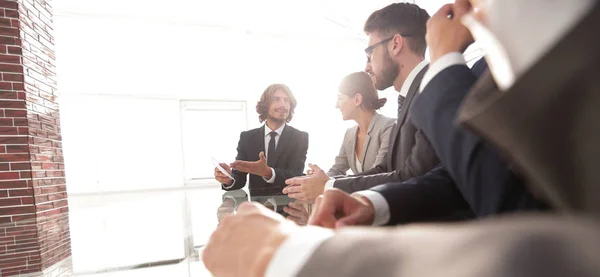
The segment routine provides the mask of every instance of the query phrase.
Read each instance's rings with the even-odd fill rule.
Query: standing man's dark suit
[[[283,130],[274,154],[267,155],[275,155],[272,164],[267,164],[274,169],[275,174],[275,178],[272,184],[267,183],[263,177],[251,174],[249,178],[249,187],[251,195],[279,195],[285,186],[285,180],[294,177],[299,176],[303,174],[308,146],[308,133],[300,131],[286,124]],[[259,152],[265,152],[265,126],[242,132],[240,138],[237,149],[238,152],[236,160],[247,161],[255,161],[259,159]],[[223,185],[223,189],[228,190],[234,190],[243,188],[245,186],[248,173],[233,170],[233,175],[235,182],[229,187]]]
[[[398,119],[390,138],[390,147],[384,162],[370,170],[365,171],[358,175],[338,178],[335,180],[334,187],[349,192],[354,192],[367,189],[384,183],[404,181],[413,177],[423,175],[439,163],[439,161],[433,149],[424,134],[415,127],[411,120],[410,112],[413,108],[413,104],[419,93],[419,86],[423,77],[428,68],[426,65],[416,76],[410,86],[407,96],[398,115]]]

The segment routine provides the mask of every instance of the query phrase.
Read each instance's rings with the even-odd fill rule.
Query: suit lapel
[[[269,165],[272,166],[276,166],[278,161],[282,154],[288,146],[289,143],[292,138],[291,135],[291,127],[286,125],[284,128],[280,138],[279,139],[276,149],[275,154],[273,161],[273,165]]]
[[[259,128],[253,137],[253,144],[256,145],[256,151],[255,156],[250,158],[251,161],[257,161],[259,158],[259,153],[261,152],[265,152],[266,154],[265,143],[265,127],[263,124],[263,127]]]
[[[416,75],[409,89],[408,94],[398,117],[392,133],[392,137],[390,139],[391,143],[390,152],[393,153],[396,151],[396,147],[398,143],[399,134],[400,130],[404,123],[409,109],[413,101],[419,90],[421,81],[428,68],[428,64]],[[393,164],[393,158],[397,155],[388,155],[388,164],[391,165]]]
[[[357,134],[358,132],[358,126],[356,126],[353,130],[352,134],[347,146],[349,155],[348,154],[347,158],[349,162],[350,168],[356,168],[356,153],[355,151]]]
[[[364,169],[364,165],[367,152],[371,139],[370,133],[371,133],[373,129],[375,124],[376,124],[380,117],[379,114],[375,113],[369,125],[369,129],[367,131],[366,138],[365,136],[365,141],[363,145],[363,150],[360,160],[363,165],[363,171]]]

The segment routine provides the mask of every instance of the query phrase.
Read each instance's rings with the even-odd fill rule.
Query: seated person
[[[285,124],[291,121],[297,103],[295,98],[288,87],[282,84],[272,84],[264,91],[256,107],[260,122],[266,122],[262,127],[242,132],[240,138],[237,149],[238,153],[236,161],[228,165],[224,163],[219,164],[235,179],[233,180],[215,168],[214,173],[215,179],[221,183],[224,190],[236,190],[244,187],[249,173],[249,188],[251,196],[279,195],[285,186],[285,180],[293,177],[302,175],[305,163],[308,146],[308,134]]]
[[[390,135],[394,125],[395,119],[386,117],[376,112],[380,108],[385,104],[387,99],[379,99],[377,91],[374,86],[370,76],[364,72],[355,72],[345,77],[340,84],[338,98],[336,106],[342,113],[343,120],[353,120],[358,124],[346,131],[342,145],[339,154],[336,158],[334,164],[327,174],[329,176],[345,175],[350,168],[355,175],[372,168],[383,162],[388,150]]]

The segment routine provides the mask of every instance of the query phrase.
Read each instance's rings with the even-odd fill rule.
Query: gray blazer
[[[600,24],[600,9],[598,5],[551,50],[507,91],[485,89],[492,79],[483,76],[464,101],[456,122],[483,137],[500,150],[527,179],[531,189],[551,202],[559,211],[572,215],[533,216],[526,218],[498,218],[453,226],[435,225],[425,228],[398,227],[393,229],[365,230],[349,228],[345,231],[339,232],[320,246],[297,276],[433,276],[464,277],[487,276],[491,277],[510,276],[572,276],[585,277],[600,276],[600,200],[600,175],[597,168],[600,163],[600,123],[600,80],[597,73],[600,69],[600,38],[597,34],[597,28]]]
[[[383,162],[388,151],[389,141],[390,135],[394,125],[395,119],[384,116],[376,112],[370,123],[363,147],[364,150],[360,160],[362,164],[362,170],[357,170],[355,148],[357,133],[359,128],[358,125],[348,129],[345,134],[343,142],[338,155],[335,160],[335,163],[327,173],[328,176],[346,175],[347,170],[351,169],[354,174],[358,174],[362,172],[370,169]]]

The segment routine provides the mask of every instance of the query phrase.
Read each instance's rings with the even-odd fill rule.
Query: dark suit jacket
[[[482,139],[471,132],[458,127],[454,124],[461,102],[480,76],[480,85],[473,87],[474,91],[484,93],[496,87],[492,79],[488,78],[487,68],[484,58],[475,64],[472,70],[465,65],[449,67],[434,77],[424,90],[412,109],[414,121],[430,140],[442,164],[424,176],[418,177],[401,184],[393,183],[373,188],[384,196],[390,206],[390,225],[410,222],[451,218],[462,211],[469,210],[479,217],[519,210],[539,210],[548,209],[547,205],[532,195],[525,185],[523,180],[497,151]]]
[[[250,195],[277,195],[282,194],[282,190],[286,185],[284,180],[294,177],[299,176],[303,174],[308,146],[308,133],[300,131],[288,125],[286,125],[279,139],[275,153],[275,161],[273,165],[269,165],[275,170],[275,180],[273,184],[269,184],[260,176],[250,174],[249,181]],[[238,153],[236,159],[246,161],[257,161],[259,158],[259,153],[265,150],[265,132],[263,127],[247,131],[241,133],[237,149]],[[232,187],[227,189],[223,186],[224,190],[234,190],[243,188],[245,186],[248,174],[234,170],[233,175],[235,181]]]
[[[425,67],[418,73],[410,87],[409,91],[404,104],[407,108],[403,108],[398,116],[398,120],[391,134],[389,151],[384,162],[369,170],[365,171],[358,175],[346,177],[341,177],[336,179],[334,186],[335,187],[350,193],[371,188],[378,185],[390,182],[400,182],[426,173],[440,163],[433,149],[424,134],[416,128],[412,122],[410,112],[413,108],[413,103],[417,97],[421,81],[428,67]]]

